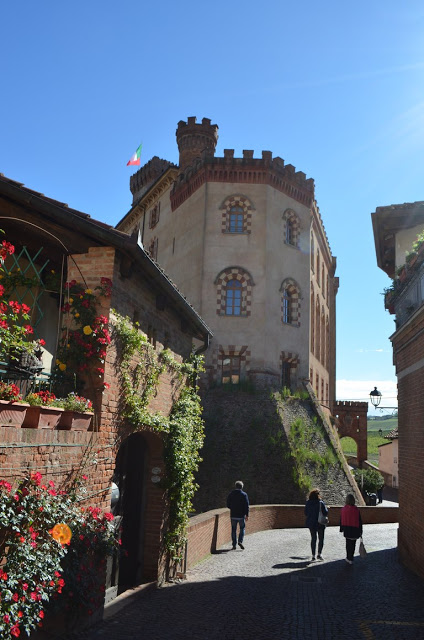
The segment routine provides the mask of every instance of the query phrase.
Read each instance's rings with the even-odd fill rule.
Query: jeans
[[[353,561],[355,550],[356,543],[356,539],[352,539],[346,538],[346,552],[347,558],[348,560]]]
[[[231,522],[232,532],[231,530],[232,538],[232,543],[234,548],[237,543],[237,526],[239,523],[239,531],[238,542],[241,543],[243,542],[245,530],[245,517],[235,518],[231,517]]]
[[[310,528],[311,538],[311,545],[312,555],[315,556],[317,538],[318,536],[318,555],[320,555],[322,551],[324,542],[325,526],[319,524],[317,529]]]

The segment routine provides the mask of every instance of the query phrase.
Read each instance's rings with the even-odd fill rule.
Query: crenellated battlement
[[[243,157],[234,157],[234,149],[225,149],[223,157],[217,157],[206,152],[194,158],[191,163],[178,176],[171,194],[172,209],[176,208],[205,182],[231,182],[261,184],[268,184],[281,191],[310,208],[314,201],[314,179],[306,177],[305,173],[297,170],[293,165],[284,163],[283,159],[277,156],[273,159],[271,151],[263,150],[260,158],[254,158],[254,150],[243,150]]]
[[[184,171],[197,158],[206,155],[214,155],[216,146],[218,139],[218,126],[215,124],[211,124],[211,120],[207,118],[203,118],[201,123],[196,123],[196,117],[188,117],[187,122],[179,121],[176,132],[177,141],[179,152],[179,164],[180,170]]]
[[[130,178],[130,189],[133,196],[133,204],[137,203],[143,195],[160,176],[170,167],[175,167],[175,165],[167,160],[161,159],[157,156],[154,156],[151,160],[144,165],[134,174]]]
[[[334,414],[336,411],[336,409],[342,409],[340,408],[349,409],[353,409],[355,408],[362,411],[366,407],[368,407],[368,402],[358,401],[335,401],[334,404]]]

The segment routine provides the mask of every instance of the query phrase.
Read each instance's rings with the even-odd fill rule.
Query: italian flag
[[[140,165],[140,158],[141,154],[142,144],[140,144],[136,151],[128,162],[127,165],[127,166],[134,165]]]

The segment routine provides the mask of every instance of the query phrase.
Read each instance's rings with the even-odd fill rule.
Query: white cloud
[[[381,349],[383,348],[377,349],[365,349],[361,348],[356,350],[356,353],[391,353],[392,351],[388,349]]]
[[[396,381],[390,380],[350,380],[342,379],[336,381],[336,400],[348,400],[369,401],[369,411],[374,410],[369,399],[370,392],[376,387],[382,393],[381,406],[397,408],[397,385]]]

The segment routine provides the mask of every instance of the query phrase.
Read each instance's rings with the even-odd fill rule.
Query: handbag
[[[359,553],[360,557],[364,558],[367,556],[367,552],[363,542],[362,538],[361,536],[359,547]]]
[[[322,510],[322,506],[321,501],[319,507],[318,519],[318,523],[324,526],[328,525],[329,521],[328,517],[323,514]]]

